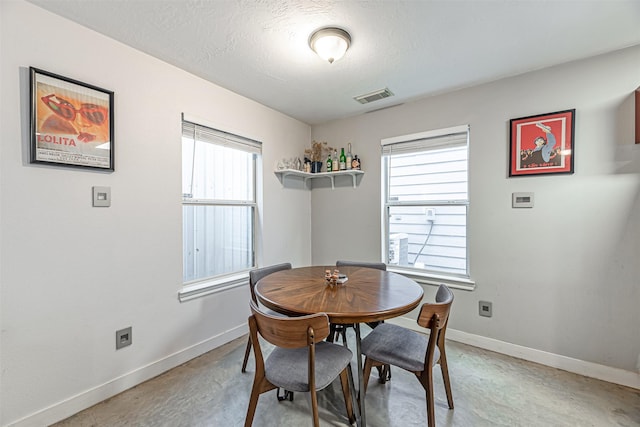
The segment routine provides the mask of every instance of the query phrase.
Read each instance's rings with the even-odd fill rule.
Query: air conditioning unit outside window
[[[396,265],[405,266],[409,266],[408,257],[408,235],[404,233],[399,233],[395,234],[391,234],[389,237],[389,264]]]

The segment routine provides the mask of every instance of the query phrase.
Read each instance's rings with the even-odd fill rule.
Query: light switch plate
[[[93,207],[109,207],[111,203],[111,191],[110,187],[100,187],[94,186],[96,187],[92,187],[93,191]]]
[[[512,208],[532,208],[534,205],[534,192],[517,192],[512,194]]]

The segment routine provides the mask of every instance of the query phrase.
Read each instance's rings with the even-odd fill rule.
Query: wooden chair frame
[[[452,395],[445,349],[445,336],[448,319],[453,299],[453,293],[446,287],[446,301],[437,303],[423,303],[416,323],[430,331],[424,361],[424,369],[417,371],[411,371],[418,379],[425,390],[427,409],[427,419],[429,427],[435,427],[435,407],[433,387],[433,367],[436,362],[440,365],[449,409],[455,409]],[[365,396],[372,367],[381,367],[387,363],[367,357],[363,371],[364,379],[364,390]],[[439,358],[434,362],[436,346],[439,351]]]
[[[251,340],[256,360],[256,370],[244,427],[251,427],[260,394],[278,388],[278,385],[272,384],[266,377],[264,360],[258,337],[259,335],[268,342],[278,347],[291,349],[304,347],[308,347],[308,382],[311,399],[313,422],[315,427],[319,427],[319,420],[315,374],[315,344],[323,340],[329,335],[329,323],[328,316],[323,313],[292,318],[280,318],[261,312],[255,304],[251,302],[252,315],[248,319]],[[339,373],[349,423],[355,422],[351,394],[351,383],[349,377],[351,373],[350,364]]]

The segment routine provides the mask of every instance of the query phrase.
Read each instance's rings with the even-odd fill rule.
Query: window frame
[[[252,189],[251,200],[213,199],[188,197],[194,194],[182,193],[181,199],[182,215],[181,227],[184,227],[184,206],[248,207],[252,210],[250,216],[251,226],[251,251],[249,255],[251,259],[251,264],[248,268],[227,273],[192,280],[184,281],[184,270],[182,274],[183,281],[182,286],[178,294],[180,302],[186,301],[241,286],[248,285],[249,271],[257,266],[258,222],[258,199],[259,195],[258,184],[258,174],[261,169],[260,164],[262,153],[262,143],[240,135],[227,132],[214,125],[213,126],[200,119],[194,119],[183,113],[181,123],[181,146],[185,123],[205,129],[223,139],[229,139],[231,145],[236,147],[243,144],[256,148],[253,150],[249,149],[244,150],[253,155],[251,168],[252,176],[251,185]],[[182,264],[184,269],[185,263],[184,247],[182,253]],[[216,142],[202,141],[208,143],[216,144]],[[184,234],[181,242],[184,246]]]
[[[388,266],[388,270],[402,274],[424,284],[437,285],[444,283],[451,287],[460,289],[471,290],[475,289],[475,283],[471,278],[469,244],[469,213],[470,209],[469,178],[469,153],[470,125],[465,125],[451,127],[381,139],[381,258]],[[465,231],[465,252],[466,274],[444,273],[406,266],[388,264],[390,247],[389,231],[390,227],[390,209],[398,206],[418,206],[422,207],[453,206],[465,206],[466,212]],[[428,200],[399,202],[389,199],[389,187],[390,183],[389,170],[389,159],[391,154],[384,151],[393,145],[401,146],[405,143],[407,147],[413,142],[420,144],[426,144],[419,141],[430,139],[436,140],[450,135],[466,133],[467,169],[467,195],[465,201],[441,200]],[[437,141],[433,147],[438,146]]]

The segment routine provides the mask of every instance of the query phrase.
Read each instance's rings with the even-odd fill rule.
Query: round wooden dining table
[[[325,280],[325,271],[329,269],[332,273],[336,266],[312,266],[279,271],[271,274],[258,281],[255,288],[255,293],[261,304],[275,311],[292,316],[306,315],[322,312],[328,315],[330,322],[338,324],[353,324],[356,335],[356,344],[359,390],[363,390],[362,356],[360,349],[360,324],[384,320],[400,316],[409,312],[419,305],[423,297],[423,288],[411,279],[396,273],[366,267],[340,267],[340,274],[346,274],[348,280],[343,284],[328,286]],[[365,426],[366,422],[364,399],[359,399],[359,410],[358,425]]]
[[[313,266],[280,271],[266,276],[256,284],[255,292],[261,303],[275,311],[290,315],[304,315],[325,312],[332,323],[346,324],[379,321],[403,315],[417,307],[423,296],[422,287],[412,280],[399,274],[370,268],[358,267],[341,267],[340,273],[346,274],[348,279],[345,283],[330,287],[325,283],[325,270],[334,271],[334,266]]]

